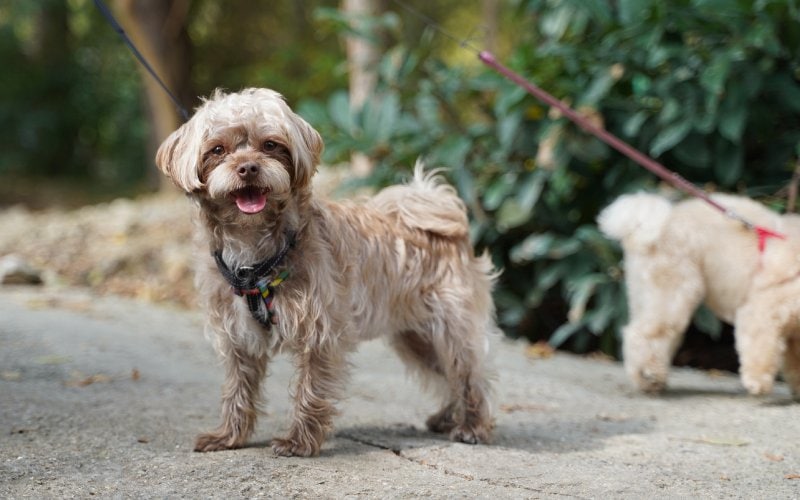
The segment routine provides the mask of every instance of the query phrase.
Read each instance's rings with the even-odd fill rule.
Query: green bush
[[[617,246],[599,235],[594,220],[599,210],[621,193],[657,185],[652,175],[544,107],[525,92],[484,67],[450,67],[431,55],[431,31],[411,48],[401,44],[391,49],[379,66],[380,84],[372,100],[353,113],[344,90],[323,102],[306,101],[299,109],[327,138],[326,162],[345,162],[353,150],[363,152],[375,160],[374,174],[364,182],[381,185],[404,178],[418,155],[431,166],[444,166],[471,209],[475,246],[489,249],[497,266],[504,270],[496,295],[500,322],[509,334],[542,339],[580,351],[599,347],[608,354],[618,355],[617,333],[627,317]],[[787,182],[800,145],[800,8],[793,1],[668,0],[524,0],[517,3],[520,39],[507,64],[602,124],[605,128],[698,184],[758,196],[774,194]],[[720,325],[703,315],[698,326],[712,333]]]
[[[126,50],[109,50],[120,43],[116,35],[88,2],[63,2],[55,0],[37,0],[26,2],[14,2],[0,7],[0,54],[7,68],[0,77],[0,119],[9,126],[7,132],[0,137],[0,145],[5,153],[0,158],[0,175],[29,176],[50,180],[74,179],[80,182],[89,179],[96,181],[99,189],[111,186],[123,186],[139,180],[150,163],[145,158],[144,144],[147,126],[140,111],[140,86],[135,69],[135,62]]]

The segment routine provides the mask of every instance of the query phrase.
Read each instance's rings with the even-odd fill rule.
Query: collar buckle
[[[237,280],[248,285],[254,285],[256,277],[255,274],[255,268],[252,266],[242,266],[234,270],[234,274]]]
[[[278,321],[274,311],[273,299],[276,287],[288,277],[287,271],[273,275],[273,271],[279,266],[289,251],[295,244],[295,233],[288,233],[288,242],[277,254],[266,260],[253,265],[231,269],[224,263],[221,250],[213,253],[218,269],[227,282],[231,285],[233,292],[237,295],[246,297],[248,307],[252,316],[268,330]]]

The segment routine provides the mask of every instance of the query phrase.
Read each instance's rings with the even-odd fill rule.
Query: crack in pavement
[[[403,452],[407,449],[419,449],[414,447],[395,447],[343,432],[338,432],[335,437],[352,441],[367,446],[383,450],[391,451],[395,455],[409,462],[440,472],[445,475],[455,477],[469,481],[478,481],[493,486],[517,489],[540,494],[555,495],[584,500],[584,497],[545,490],[502,480],[487,478],[476,478],[472,475],[456,471],[446,467],[430,463],[424,459],[409,456]],[[452,445],[449,444],[445,445],[425,447],[429,450],[435,451],[435,450],[448,448]]]

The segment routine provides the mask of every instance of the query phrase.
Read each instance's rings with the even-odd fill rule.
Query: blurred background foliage
[[[344,161],[351,150],[363,151],[377,162],[374,175],[365,182],[393,183],[406,174],[396,166],[411,164],[421,154],[431,165],[445,166],[472,210],[476,246],[488,248],[504,272],[496,296],[501,323],[507,332],[581,351],[598,349],[617,356],[619,327],[627,319],[618,248],[599,235],[594,219],[600,209],[618,195],[636,189],[657,187],[653,176],[548,109],[498,75],[474,64],[454,66],[429,55],[441,38],[428,29],[421,38],[391,47],[381,62],[375,99],[349,115],[346,92],[338,92],[322,102],[305,102],[301,109],[327,138],[326,161]],[[514,46],[504,56],[512,67],[629,142],[705,188],[739,192],[780,205],[800,150],[800,5],[791,2],[675,1],[525,0],[514,3],[513,18],[528,28],[515,30]],[[705,311],[699,312],[695,325],[717,336],[721,326]]]
[[[356,29],[335,1],[270,2],[192,0],[185,24],[191,43],[190,95],[204,95],[216,87],[268,86],[279,90],[326,139],[325,164],[346,164],[354,152],[364,153],[372,162],[371,174],[350,181],[350,186],[380,186],[407,178],[417,156],[433,167],[443,167],[471,209],[472,233],[477,248],[487,249],[503,272],[496,294],[500,323],[510,335],[539,339],[580,352],[597,349],[618,356],[618,331],[627,318],[618,247],[599,235],[594,220],[599,210],[622,192],[659,186],[653,176],[553,112],[480,63],[475,54],[436,32],[392,1],[383,1],[363,32]],[[703,187],[748,194],[783,210],[800,147],[800,2],[793,0],[496,0],[491,34],[479,2],[413,2],[407,3],[474,47],[494,49],[499,59],[636,147]],[[142,106],[142,83],[134,60],[88,0],[33,0],[0,5],[0,51],[8,68],[0,77],[0,115],[12,132],[3,135],[0,176],[15,180],[13,194],[0,189],[2,205],[23,192],[26,179],[57,179],[90,185],[104,196],[142,192],[153,166],[145,145],[149,120]],[[380,48],[375,89],[364,105],[351,105],[343,35],[361,36]],[[720,324],[701,310],[695,326],[717,336]]]

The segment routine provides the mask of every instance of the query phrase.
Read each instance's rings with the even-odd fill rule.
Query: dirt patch
[[[191,263],[191,202],[181,195],[171,194],[135,199],[122,199],[72,210],[55,210],[33,211],[17,206],[0,211],[0,256],[12,254],[19,256],[40,272],[45,283],[51,285],[87,286],[101,293],[110,293],[185,306],[191,305],[193,293]]]
[[[0,258],[14,254],[37,271],[46,285],[62,285],[88,287],[101,294],[114,294],[157,302],[165,302],[190,308],[195,302],[191,254],[197,249],[191,243],[193,229],[192,202],[177,191],[135,198],[120,198],[110,202],[84,206],[76,209],[52,208],[33,210],[21,205],[0,209]],[[356,192],[342,187],[350,175],[348,169],[327,167],[320,169],[314,178],[315,191],[323,196],[338,197],[343,195],[356,196],[369,193],[368,188]]]

